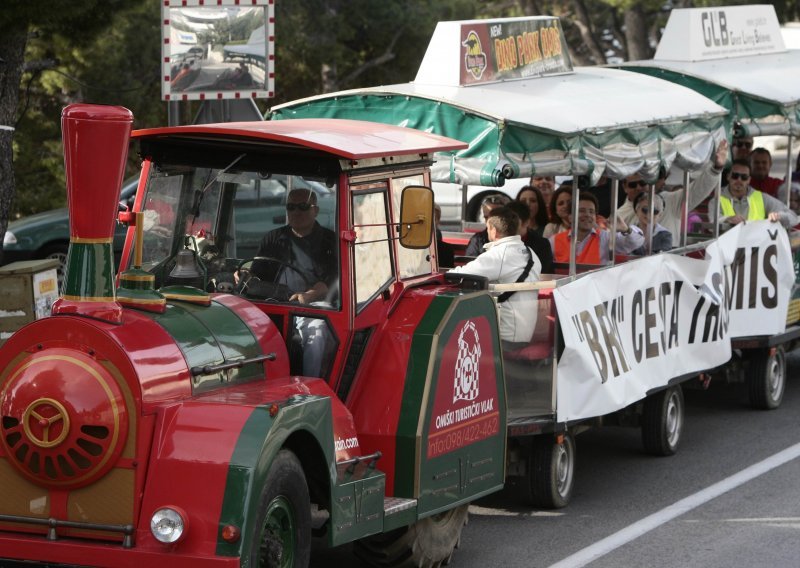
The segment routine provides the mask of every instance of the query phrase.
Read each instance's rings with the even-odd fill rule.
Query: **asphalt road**
[[[533,510],[523,505],[517,488],[511,486],[472,505],[470,520],[451,564],[454,568],[584,566],[595,568],[644,567],[800,567],[800,458],[800,404],[800,352],[789,355],[789,379],[782,407],[774,411],[750,410],[743,387],[712,383],[707,391],[685,390],[687,412],[682,443],[676,456],[657,458],[642,453],[639,429],[605,428],[590,431],[577,436],[576,488],[570,506],[557,511]],[[347,547],[333,551],[316,550],[311,566],[360,565]],[[749,475],[737,487],[732,477],[763,461],[764,473]],[[779,453],[790,448],[788,457]],[[780,456],[787,462],[777,466]]]

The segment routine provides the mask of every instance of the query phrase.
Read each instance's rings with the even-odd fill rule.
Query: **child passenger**
[[[649,254],[653,254],[669,250],[673,248],[672,239],[672,233],[658,222],[665,208],[665,202],[663,197],[659,194],[655,194],[654,199],[654,207],[652,207],[653,220],[652,247]],[[650,196],[646,193],[640,193],[634,200],[634,208],[637,218],[633,224],[639,227],[643,232],[645,239],[645,243],[640,247],[633,251],[632,254],[637,255],[644,255],[648,254],[648,248],[647,244],[650,238],[649,226],[651,209],[650,204]]]

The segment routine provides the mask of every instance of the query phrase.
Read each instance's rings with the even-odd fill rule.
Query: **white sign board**
[[[775,10],[772,5],[737,6],[679,9],[672,10],[655,55],[654,60],[697,61],[782,52],[786,51]]]
[[[558,288],[554,292],[565,348],[557,367],[557,420],[564,421],[601,416],[621,409],[644,398],[650,390],[668,385],[671,379],[710,369],[727,362],[731,355],[731,338],[783,331],[793,278],[793,263],[785,230],[779,225],[761,221],[734,228],[713,244],[703,260],[667,254],[648,257],[591,274]]]

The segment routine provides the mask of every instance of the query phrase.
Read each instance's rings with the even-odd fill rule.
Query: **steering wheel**
[[[306,288],[310,287],[307,277],[302,271],[285,261],[272,257],[253,257],[241,261],[237,268],[239,275],[239,293],[245,296],[282,302],[287,302],[293,293],[287,286],[276,281],[283,268],[288,269],[300,276]],[[272,281],[267,281],[253,273],[253,265],[256,261],[263,263],[273,264],[277,265]]]

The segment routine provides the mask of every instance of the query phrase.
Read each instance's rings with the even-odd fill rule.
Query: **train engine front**
[[[118,211],[118,199],[133,117],[127,108],[72,104],[62,114],[71,238],[65,294],[53,305],[52,316],[32,323],[15,333],[0,350],[0,552],[0,557],[86,565],[122,565],[132,547],[157,564],[165,546],[181,546],[195,557],[187,565],[198,566],[215,556],[220,536],[220,512],[232,454],[242,429],[270,392],[253,386],[270,377],[288,377],[286,348],[269,318],[247,301],[226,294],[211,297],[203,293],[173,303],[153,289],[148,274],[128,274],[129,294],[115,290],[112,237]],[[194,502],[192,528],[178,545],[169,541],[187,520],[184,507]],[[201,452],[190,442],[200,434],[210,442]],[[225,397],[238,396],[237,405],[226,404]],[[206,494],[198,488],[207,486],[220,488]]]

